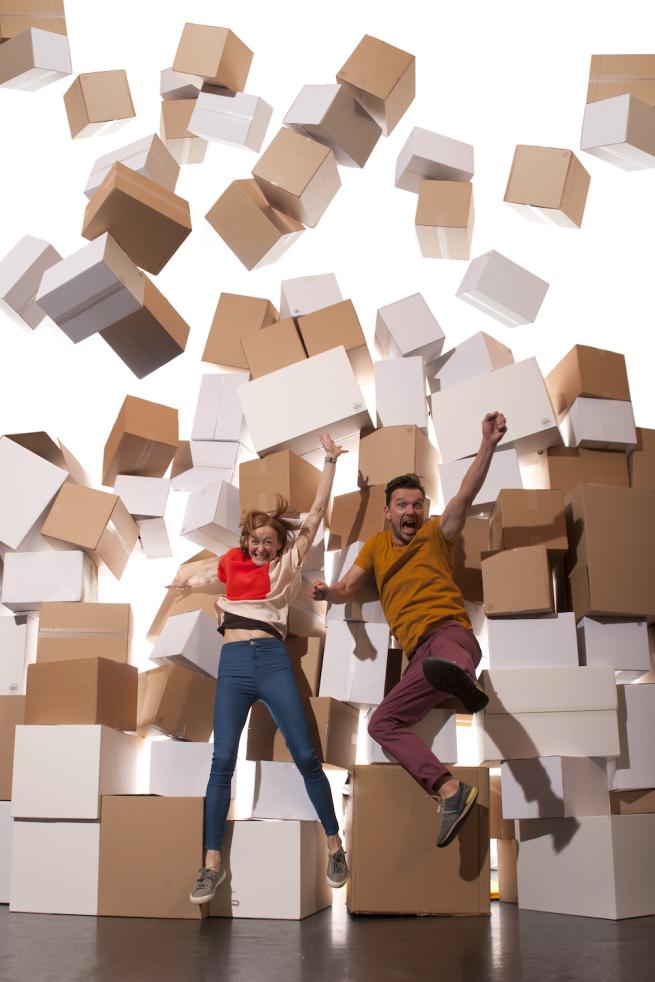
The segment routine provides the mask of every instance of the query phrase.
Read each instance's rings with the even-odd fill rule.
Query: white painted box
[[[164,516],[170,488],[170,481],[165,478],[146,477],[131,475],[117,475],[114,484],[114,493],[120,497],[128,512],[133,516],[148,518],[160,518]]]
[[[436,708],[429,711],[422,721],[413,725],[409,729],[419,737],[439,760],[447,764],[456,763],[458,759],[456,725],[456,714],[453,710]],[[396,763],[395,759],[391,754],[387,754],[377,742],[373,740],[367,732],[364,751],[365,763]],[[366,716],[366,727],[374,710],[372,708]]]
[[[554,668],[548,667],[533,667],[528,673],[520,668],[495,669],[483,672],[480,677],[480,684],[490,698],[485,711],[486,715],[524,713],[574,712],[596,710],[615,710],[617,705],[617,694],[613,671],[606,667],[591,668],[575,666]]]
[[[32,329],[37,327],[46,316],[44,311],[36,304],[35,299],[45,270],[61,261],[62,257],[50,243],[27,234],[10,250],[0,262],[0,306]]]
[[[69,43],[66,35],[34,28],[30,28],[12,37],[4,40],[0,49],[0,87],[30,91],[35,91],[72,73],[72,69]]]
[[[11,803],[7,801],[0,801],[0,904],[8,904],[10,899],[10,883],[13,834],[13,823],[10,812]]]
[[[476,714],[473,718],[473,732],[472,737],[476,762],[485,766],[498,766],[503,760],[526,759],[551,756],[584,757],[618,757],[620,750],[619,733],[616,708],[603,710],[535,712],[520,712],[489,714]]]
[[[578,397],[560,423],[564,445],[568,447],[580,447],[603,450],[629,450],[637,444],[635,421],[631,402],[620,400]]]
[[[340,303],[343,298],[334,273],[323,274],[293,278],[281,281],[280,316],[281,321],[290,317],[299,317],[316,311],[320,309]]]
[[[139,530],[139,537],[142,549],[147,559],[167,558],[173,555],[166,524],[164,518],[148,518],[146,519],[137,519],[136,523]]]
[[[0,541],[13,549],[17,549],[53,499],[69,475],[66,470],[55,465],[6,437],[1,437],[0,445]]]
[[[514,618],[489,618],[487,625],[490,669],[520,669],[578,667],[578,651],[575,618],[573,612],[564,612],[552,617]]]
[[[575,816],[606,815],[611,814],[607,780],[608,761],[602,758],[562,757],[554,756],[504,762],[501,766],[502,814],[507,819],[563,818]]]
[[[547,282],[494,250],[492,250],[472,260],[456,293],[458,297],[509,327],[535,322],[549,286]]]
[[[198,610],[174,615],[168,617],[148,659],[159,665],[169,662],[179,663],[188,668],[198,669],[216,679],[223,639],[217,630],[217,620],[202,610]]]
[[[1,602],[14,612],[38,610],[43,602],[66,601],[97,601],[97,570],[85,553],[79,550],[64,550],[60,551],[8,553],[5,557]]]
[[[655,107],[628,93],[611,98],[597,101],[585,105],[580,148],[624,170],[641,170],[655,167]]]
[[[107,176],[114,163],[118,162],[174,193],[179,174],[180,166],[157,134],[154,133],[140,140],[112,151],[96,160],[94,164],[84,191],[87,198],[91,198]]]
[[[495,501],[500,491],[508,488],[519,489],[523,488],[518,456],[513,448],[497,450],[493,455],[487,475],[480,490],[473,501],[472,508],[488,509]],[[462,480],[473,462],[473,458],[465,458],[438,464],[440,482],[445,503],[449,502],[459,490]]]
[[[245,443],[243,410],[238,393],[241,386],[249,380],[249,372],[206,374],[202,376],[191,435],[191,441],[220,441]]]
[[[304,85],[282,122],[299,132],[330,147],[338,163],[347,166],[363,167],[382,134],[380,127],[364,108],[353,96],[345,85],[338,84]]]
[[[148,794],[170,797],[205,797],[211,766],[214,742],[205,743],[171,739],[148,740],[149,759]],[[236,772],[232,779],[230,799],[236,798]]]
[[[317,814],[308,796],[302,775],[293,763],[274,761],[258,761],[253,764],[253,786],[249,817],[258,820],[265,819],[311,821],[317,822]],[[330,768],[325,771],[331,789],[336,815],[339,820],[343,809],[342,794],[347,776],[347,771]]]
[[[580,664],[590,666],[610,666],[616,671],[628,671],[642,674],[650,670],[648,626],[646,620],[627,620],[616,618],[597,618],[585,617],[577,624],[577,633],[580,656]]]
[[[445,335],[422,295],[417,293],[378,309],[376,319],[375,342],[380,354],[385,358],[398,358],[410,356],[420,356],[426,365],[436,359],[441,353],[445,339]]]
[[[415,425],[426,433],[428,424],[425,367],[421,357],[408,357],[403,359],[393,358],[375,362],[374,369],[376,409],[378,426]]]
[[[397,159],[395,174],[395,186],[410,191],[418,193],[422,180],[470,181],[474,174],[474,150],[473,146],[419,127],[413,128]]]
[[[245,147],[255,151],[260,151],[273,111],[272,107],[259,97],[241,92],[232,92],[225,95],[213,92],[199,92],[188,126],[189,132],[209,141]]]
[[[621,751],[616,761],[610,764],[610,789],[615,790],[635,790],[655,787],[655,683],[617,685],[618,699],[618,716],[621,741]]]
[[[28,641],[36,625],[36,618],[0,616],[0,695],[25,694],[26,673],[28,661],[32,653],[28,651]],[[32,620],[33,624],[27,622]],[[35,661],[35,651],[33,657]]]
[[[18,820],[13,823],[12,865],[9,903],[11,911],[60,914],[98,915],[99,854],[100,846],[100,822],[31,821]]]
[[[377,705],[384,699],[390,634],[389,626],[385,624],[339,621],[332,620],[327,623],[325,647],[323,655],[319,693],[320,697],[330,697],[346,702],[362,705]]]
[[[167,68],[160,71],[160,95],[164,101],[193,99],[197,98],[204,84],[204,80],[201,76],[178,72],[171,68]]]
[[[189,496],[182,524],[181,535],[213,552],[223,551],[238,545],[240,537],[240,522],[239,489],[223,480],[194,492]]]
[[[431,392],[437,392],[460,383],[514,363],[513,353],[510,349],[485,332],[478,332],[448,351],[426,366],[427,381]]]

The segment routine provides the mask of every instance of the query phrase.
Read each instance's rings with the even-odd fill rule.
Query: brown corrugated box
[[[504,550],[482,559],[482,575],[485,613],[489,617],[525,616],[531,614],[546,614],[555,612],[551,567],[547,548],[541,544],[527,547]]]
[[[10,801],[12,793],[12,785],[15,731],[16,725],[25,723],[25,705],[26,697],[22,695],[0,695],[0,801]]]
[[[279,319],[279,313],[271,302],[266,299],[221,292],[202,357],[203,361],[222,366],[246,369],[248,366],[241,342],[242,338],[274,323]]]
[[[197,586],[191,586],[182,591],[168,589],[147,633],[147,640],[154,641],[160,634],[168,617],[201,609],[216,619],[217,615],[215,605],[217,596],[225,594],[225,584],[220,581],[217,575],[212,582]],[[176,576],[183,577],[201,574],[212,568],[217,571],[218,558],[208,551],[202,551],[183,564],[178,569]]]
[[[628,458],[629,464],[630,486],[634,488],[650,490],[655,490],[655,429],[637,428],[637,444]]]
[[[160,127],[161,137],[164,142],[172,140],[195,140],[206,145],[206,141],[197,137],[187,129],[191,116],[196,106],[196,99],[177,99],[161,101]]]
[[[0,39],[9,39],[31,28],[66,35],[67,33],[63,0],[0,0]]]
[[[568,550],[568,541],[564,507],[564,496],[561,490],[538,490],[504,489],[499,492],[492,511],[489,524],[489,549],[494,551],[541,544],[545,545],[552,557],[563,556]]]
[[[350,913],[391,914],[446,914],[471,915],[488,914],[490,909],[489,820],[489,795],[488,772],[485,768],[452,767],[453,776],[479,788],[477,803],[458,836],[448,848],[435,848],[440,822],[436,804],[401,766],[392,764],[372,764],[353,767],[346,823],[346,835],[350,872],[347,890],[347,902]]]
[[[553,447],[546,450],[539,457],[544,473],[544,485],[566,492],[583,483],[601,484],[627,488],[629,484],[628,467],[628,459],[624,453],[578,448]]]
[[[544,379],[552,404],[560,419],[566,414],[576,399],[582,396],[630,401],[630,391],[624,356],[618,353],[583,345],[575,345]]]
[[[287,318],[276,322],[256,332],[241,338],[241,344],[252,379],[258,378],[282,368],[306,359],[307,353],[293,318]]]
[[[271,511],[276,505],[276,495],[282,495],[288,502],[290,515],[296,515],[302,512],[308,512],[312,506],[321,478],[321,471],[290,450],[282,450],[262,458],[242,463],[239,469],[239,494],[240,510],[243,515],[251,510]]]
[[[655,789],[642,789],[644,790],[616,791],[610,791],[610,806],[612,814],[630,815],[637,814],[651,814],[655,813]]]
[[[86,128],[98,123],[134,117],[135,113],[126,72],[121,69],[115,70],[80,74],[63,96],[72,138],[83,135]]]
[[[351,300],[345,300],[302,316],[297,319],[299,330],[308,355],[313,356],[338,346],[343,345],[360,385],[370,384],[374,376],[373,364],[355,308]]]
[[[302,700],[311,739],[320,761],[325,764],[347,769],[354,764],[359,721],[359,709],[328,697],[312,697],[308,700]],[[247,739],[247,760],[268,760],[292,762],[292,758],[282,734],[278,729],[264,703],[256,703],[251,710]]]
[[[137,727],[143,736],[153,727],[175,737],[196,742],[208,742],[213,729],[213,707],[217,680],[205,674],[177,665],[169,664],[138,675],[138,694]]]
[[[325,622],[325,617],[327,610],[327,602],[313,599],[312,594],[312,586],[313,574],[308,574],[311,579],[304,576],[301,579],[300,587],[289,607],[288,630],[288,636],[305,638],[311,636],[319,636],[323,639],[326,633]]]
[[[502,816],[502,802],[501,779],[500,774],[490,774],[489,779],[490,783],[489,788],[490,797],[489,812],[490,826],[489,833],[491,839],[515,839],[515,825],[513,820],[505,820]]]
[[[43,603],[40,610],[37,645],[37,663],[99,657],[128,664],[130,658],[132,623],[130,604],[109,603]]]
[[[337,81],[347,86],[355,97],[380,126],[384,134],[389,136],[415,97],[415,57],[408,53],[370,35],[365,35],[336,76]]]
[[[77,485],[66,481],[51,506],[41,531],[43,535],[81,547],[97,566],[104,563],[117,578],[121,576],[139,536],[139,530],[119,496]]]
[[[531,206],[557,212],[575,226],[581,226],[591,177],[571,150],[556,148],[525,145],[517,145],[515,151],[503,201]]]
[[[199,76],[207,82],[236,91],[243,91],[254,53],[229,29],[221,27],[196,24],[187,22],[184,26],[172,67],[174,71]]]
[[[385,529],[384,509],[385,505],[385,485],[376,485],[358,491],[334,497],[327,518],[329,533],[327,551],[340,550],[357,541],[365,541],[372,535]]]
[[[173,459],[179,443],[178,430],[178,410],[173,408],[128,395],[125,399],[104,448],[103,467],[103,484],[112,486],[118,473],[154,477],[162,477]]]
[[[189,904],[188,896],[198,869],[202,864],[204,799],[149,796],[140,795],[118,796],[102,796],[101,807],[98,888],[98,915],[132,917],[202,919],[208,915],[208,905]],[[143,876],[143,861],[148,856],[149,875]]]
[[[489,549],[489,518],[482,516],[469,516],[466,520],[462,534],[455,539],[453,554],[453,578],[466,600],[476,603],[482,603],[483,599],[481,565],[482,561],[482,553]]]
[[[469,259],[474,221],[473,190],[471,182],[436,180],[422,180],[420,184],[415,219],[416,232],[422,256],[429,258],[460,259]]]
[[[25,711],[25,724],[102,724],[119,730],[134,731],[136,726],[138,672],[135,667],[104,658],[93,657],[59,662],[34,663],[28,666]]]
[[[82,231],[83,237],[92,240],[107,231],[138,267],[157,275],[192,231],[189,202],[117,161],[93,195],[85,210]]]
[[[318,695],[322,662],[324,638],[320,637],[288,637],[285,642],[301,697],[305,699]]]
[[[655,54],[611,54],[609,55],[592,55],[591,60],[589,82],[586,102],[593,102],[629,93],[655,107]]]
[[[438,474],[439,454],[422,431],[415,424],[383,427],[362,438],[359,449],[359,469],[367,483],[374,485],[384,485],[397,475],[415,472],[420,476],[428,499],[436,499],[439,487]],[[429,502],[426,502],[425,516],[428,514]]]
[[[519,844],[517,840],[513,839],[498,839],[497,844],[498,881],[499,901],[516,904],[518,900],[517,865]]]

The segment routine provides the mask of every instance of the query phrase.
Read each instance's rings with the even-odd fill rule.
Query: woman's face
[[[257,566],[262,566],[270,562],[278,556],[281,551],[282,547],[278,533],[272,526],[262,526],[249,532],[248,541],[248,552],[251,559]]]

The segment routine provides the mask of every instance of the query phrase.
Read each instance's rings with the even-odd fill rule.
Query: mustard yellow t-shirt
[[[420,639],[442,620],[452,618],[468,629],[472,629],[461,592],[454,581],[452,570],[453,543],[445,539],[440,527],[439,517],[429,518],[407,545],[395,545],[390,531],[379,532],[368,539],[355,561],[356,565],[374,575],[385,616],[395,637],[406,653],[411,654],[416,648]]]

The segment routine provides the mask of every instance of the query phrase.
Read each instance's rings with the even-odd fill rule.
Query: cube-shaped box
[[[607,779],[608,761],[601,758],[582,758],[554,756],[504,762],[501,766],[503,816],[508,819],[565,818],[575,816],[606,815],[610,813]]]
[[[21,694],[10,694],[6,695],[0,693],[0,743],[3,748],[3,752],[0,756],[0,802],[9,801],[12,796],[12,782],[15,736],[17,726],[24,723],[25,696]]]
[[[655,490],[655,429],[636,428],[637,442],[629,457],[629,468],[630,486],[634,488]]]
[[[191,441],[215,441],[236,443],[245,439],[243,413],[237,389],[248,380],[248,372],[232,372],[202,376],[196,409],[191,431]],[[220,466],[229,466],[227,463]]]
[[[655,787],[655,764],[652,751],[655,740],[655,683],[617,685],[619,730],[621,741],[621,752],[616,761],[610,762],[610,789],[615,790],[631,790]]]
[[[568,540],[564,508],[564,496],[560,490],[534,490],[502,489],[498,495],[490,519],[490,550],[513,549],[526,546],[543,544],[553,557],[562,556],[568,551]]]
[[[550,561],[546,545],[533,545],[520,548],[506,549],[482,560],[482,576],[485,612],[488,617],[503,617],[555,613]]]
[[[333,273],[328,273],[287,279],[281,282],[280,303],[280,317],[285,318],[292,317],[296,318],[329,307],[339,304],[343,298],[336,277]]]
[[[189,497],[182,524],[181,534],[193,542],[213,551],[219,552],[238,545],[240,537],[240,529],[239,490],[224,480],[193,492]]]
[[[72,138],[96,135],[103,130],[109,131],[117,127],[108,127],[107,123],[114,123],[134,117],[135,113],[126,72],[122,69],[101,72],[85,73],[78,76],[64,95],[64,103]]]
[[[371,485],[384,485],[398,474],[415,473],[420,476],[428,498],[436,499],[438,491],[438,454],[423,432],[415,426],[385,426],[364,437],[360,442],[359,469],[367,483]]]
[[[168,617],[148,659],[158,665],[169,663],[180,664],[188,668],[198,670],[214,678],[217,676],[222,638],[217,632],[216,618],[201,610],[172,615]]]
[[[170,487],[170,480],[162,478],[144,477],[132,475],[118,475],[114,483],[114,491],[121,499],[130,515],[141,517],[163,517],[164,515]]]
[[[622,169],[630,171],[653,168],[655,164],[655,137],[653,133],[655,122],[655,109],[652,103],[646,102],[632,94],[622,94],[590,103],[585,106],[581,139],[581,149]]]
[[[582,447],[600,450],[629,451],[636,445],[637,439],[632,403],[610,399],[599,399],[580,397],[573,404],[561,422],[561,430],[564,443],[567,447]]]
[[[0,307],[19,319],[30,328],[38,327],[46,313],[34,302],[44,272],[62,258],[50,243],[26,234],[0,261]]]
[[[474,214],[472,184],[468,182],[437,180],[423,180],[420,185],[415,220],[416,233],[422,256],[429,258],[456,259],[469,259],[473,232]]]
[[[603,54],[591,56],[588,90],[586,102],[590,103],[627,93],[633,94],[650,105],[655,105],[655,56],[651,54]]]
[[[253,379],[258,378],[306,359],[307,354],[293,317],[279,321],[241,339],[241,343],[250,374]]]
[[[19,89],[25,91],[33,91],[72,73],[69,42],[65,35],[35,28],[30,28],[3,42],[0,51],[0,87]]]
[[[494,454],[486,477],[472,504],[472,508],[487,510],[496,500],[503,489],[522,489],[522,479],[519,464],[518,455],[514,449],[508,448]],[[439,464],[439,474],[444,500],[447,504],[457,492],[464,477],[473,462],[472,458],[465,458]],[[494,545],[489,548],[500,548]]]
[[[415,57],[409,53],[370,35],[364,36],[337,74],[336,80],[347,87],[380,127],[385,137],[390,134],[415,98]]]
[[[14,820],[9,904],[12,911],[35,912],[53,914],[98,915],[98,879],[100,822],[60,821],[51,820],[39,821]]]
[[[286,125],[311,138],[330,147],[338,163],[342,165],[364,167],[381,134],[381,127],[355,98],[346,86],[337,84],[304,85],[282,122]]]
[[[175,71],[199,76],[207,82],[241,92],[245,85],[254,53],[228,28],[196,24],[187,22],[184,26],[172,66]]]
[[[319,695],[323,697],[330,697],[358,705],[378,705],[390,689],[400,679],[400,650],[389,651],[390,633],[388,625],[381,623],[356,623],[344,621],[330,621],[327,626]]]
[[[147,519],[137,519],[136,523],[139,530],[139,539],[143,552],[147,559],[167,558],[173,555],[166,525],[163,518],[149,518]]]
[[[576,667],[578,663],[578,649],[576,635],[575,615],[570,612],[563,612],[552,617],[506,618],[489,618],[488,626],[489,669],[557,667]]]
[[[632,620],[612,618],[597,618],[584,617],[577,626],[577,632],[580,657],[580,664],[591,666],[607,665],[622,673],[632,673],[635,678],[649,671],[650,667],[648,626],[646,620]]]
[[[136,730],[136,719],[138,672],[134,666],[95,656],[87,658],[68,660],[61,662],[38,662],[28,667],[26,690],[25,724],[100,724],[120,730],[132,731]]]
[[[100,658],[126,663],[130,660],[132,625],[131,605],[119,603],[44,603],[41,607],[38,626],[36,662],[57,662],[87,658]]]
[[[474,148],[470,145],[418,127],[414,127],[397,158],[395,174],[395,185],[400,188],[418,193],[422,182],[426,180],[435,181],[470,181],[474,174]]]
[[[599,484],[629,488],[628,459],[624,454],[611,451],[600,451],[581,448],[550,447],[544,451],[523,457],[525,482],[535,488],[554,488],[567,492],[583,483]]]
[[[160,132],[161,138],[170,153],[179,165],[202,163],[205,157],[208,144],[206,140],[196,136],[187,129],[195,107],[196,97],[191,98],[179,98],[163,101],[161,106],[160,123]]]
[[[245,369],[248,367],[241,342],[242,338],[274,323],[278,318],[278,312],[270,301],[265,299],[221,292],[202,356],[203,361],[222,366]]]
[[[96,569],[85,553],[79,550],[46,552],[18,552],[5,554],[4,571],[0,601],[13,612],[39,610],[43,602],[68,602],[91,601],[97,600],[97,576]]]
[[[359,384],[363,386],[370,384],[373,380],[373,364],[355,308],[351,300],[346,300],[313,312],[300,315],[297,320],[298,327],[307,355],[311,357],[342,344],[345,349]]]
[[[267,819],[316,822],[316,812],[307,793],[302,775],[294,764],[278,761],[256,761],[254,765],[254,786],[248,798],[248,809],[243,817],[259,820]],[[324,772],[330,784],[336,815],[339,820],[343,809],[342,796],[347,775],[343,770],[329,769]]]
[[[591,177],[571,150],[517,144],[505,193],[504,200],[513,204],[529,218],[571,227],[581,227]]]
[[[357,491],[335,496],[332,503],[328,518],[329,536],[327,550],[343,549],[352,544],[359,541],[363,542],[377,532],[383,531],[385,524],[384,510],[385,502],[385,485],[376,485]]]
[[[376,362],[374,366],[376,412],[378,426],[414,425],[426,433],[428,422],[427,402],[425,392],[425,367],[421,357],[407,357],[399,359],[394,358]]]
[[[217,91],[204,91],[199,94],[188,125],[189,132],[209,141],[245,147],[258,152],[261,148],[273,111],[272,107],[261,98],[241,92],[223,92]]]
[[[94,164],[84,191],[87,198],[92,198],[105,179],[116,162],[121,162],[124,166],[145,177],[170,192],[174,192],[180,169],[179,165],[158,135],[154,133],[142,139],[113,151],[97,159]]]
[[[630,392],[624,354],[584,345],[575,345],[544,378],[554,408],[561,420],[579,397],[588,397],[611,400],[630,401]]]
[[[252,510],[271,511],[276,505],[276,496],[281,495],[287,500],[290,514],[298,514],[309,511],[316,495],[321,477],[320,471],[298,455],[288,450],[284,450],[271,454],[263,458],[241,463],[239,470],[239,495],[240,511],[244,514]]]
[[[138,688],[137,725],[140,733],[148,733],[153,728],[174,737],[191,741],[208,742],[213,728],[213,707],[216,685],[216,680],[205,674],[180,665],[170,664],[140,674]]]
[[[0,541],[16,550],[62,486],[68,475],[64,469],[49,462],[7,437],[1,437],[0,442],[0,471],[3,476],[0,486]]]
[[[234,483],[236,476],[232,467],[220,468],[213,466],[198,466],[194,464],[189,440],[180,442],[171,466],[171,487],[177,491],[192,492],[213,483],[223,480]],[[217,447],[216,443],[212,441],[197,441],[201,443],[211,443],[212,447]]]
[[[10,440],[20,445],[45,460],[67,471],[70,479],[76,483],[91,486],[90,479],[79,462],[61,441],[53,438],[47,433],[43,431],[32,432],[7,435]]]
[[[203,481],[201,487],[205,487],[210,483],[216,483],[224,478],[225,473],[231,479],[227,482],[232,484],[232,479],[238,475],[238,468],[242,462],[251,458],[253,453],[239,442],[219,440],[191,440],[190,445],[191,460],[194,467],[212,470],[216,475],[213,482]]]
[[[312,697],[302,704],[309,729],[310,737],[319,760],[323,763],[345,769],[351,768],[355,760],[359,712],[355,707],[328,697]],[[282,735],[264,703],[257,703],[252,707],[248,731],[246,756],[250,760],[272,760],[291,762],[292,758]]]
[[[0,38],[5,39],[11,38],[24,31],[33,28],[65,35],[67,31],[64,9],[64,0],[38,0],[38,5],[31,0],[4,0],[0,5]]]
[[[162,477],[173,459],[179,443],[178,432],[178,413],[177,409],[128,395],[123,402],[115,423],[105,445],[103,461],[103,484],[112,486],[118,473],[153,477]]]
[[[478,332],[448,351],[426,366],[426,373],[430,392],[436,392],[514,363],[514,357],[510,349],[485,332]]]
[[[416,293],[377,310],[375,333],[375,343],[381,355],[386,358],[419,355],[426,365],[439,356],[443,347],[445,335],[421,294]]]
[[[457,291],[458,297],[509,327],[535,322],[549,286],[547,282],[494,250],[492,250],[472,260]]]
[[[443,763],[449,764],[457,762],[456,713],[451,709],[436,708],[430,710],[421,721],[409,727],[410,731],[421,739],[434,755]],[[365,763],[369,764],[390,763],[397,763],[393,755],[385,751],[367,732],[364,750]],[[367,726],[375,709],[370,709],[366,716]]]

